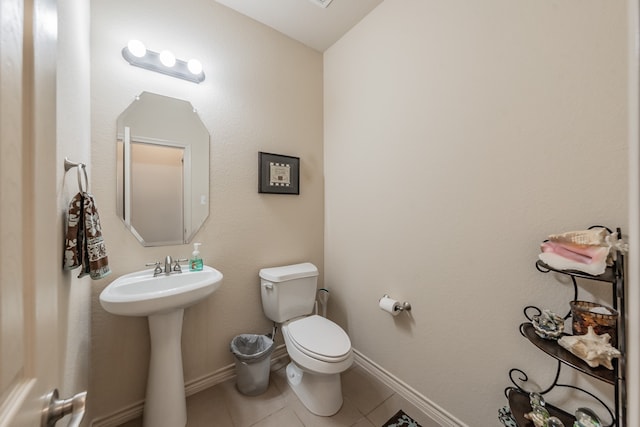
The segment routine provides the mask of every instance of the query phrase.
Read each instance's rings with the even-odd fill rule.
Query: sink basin
[[[118,278],[106,287],[100,295],[100,302],[104,309],[113,314],[128,316],[147,316],[187,307],[196,303],[210,295],[220,286],[223,276],[221,272],[209,266],[204,266],[202,271],[192,271],[186,270],[181,273],[163,274],[153,277],[153,269],[144,270],[124,275]]]
[[[202,300],[212,294],[221,284],[223,277],[221,272],[209,266],[204,266],[202,271],[186,271],[153,277],[154,270],[150,269],[123,275],[112,282],[100,293],[100,302],[104,309],[113,314],[125,316],[148,316],[151,348],[143,420],[143,427],[184,427],[187,422],[187,415],[181,349],[181,337],[184,309]]]

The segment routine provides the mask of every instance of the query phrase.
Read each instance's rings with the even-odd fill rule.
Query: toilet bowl
[[[330,416],[339,411],[343,402],[340,375],[353,364],[353,356],[350,339],[341,327],[327,318],[312,314],[315,303],[318,270],[311,262],[287,266],[260,269],[262,305],[266,316],[273,321],[280,324],[287,351],[291,361],[286,370],[288,383],[296,395],[309,411],[319,416]]]
[[[290,321],[282,325],[282,331],[288,353],[291,361],[286,370],[288,383],[296,395],[309,411],[319,416],[330,416],[338,412],[343,403],[340,374],[350,367],[353,362],[353,355],[349,338],[342,328],[333,322],[316,314]]]

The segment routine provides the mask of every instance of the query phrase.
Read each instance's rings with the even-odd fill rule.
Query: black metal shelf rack
[[[539,349],[556,360],[557,364],[555,377],[551,385],[538,393],[544,395],[557,387],[562,387],[577,390],[589,396],[599,403],[608,413],[611,421],[605,427],[625,427],[626,413],[625,358],[626,353],[625,308],[624,256],[618,251],[617,257],[612,266],[608,267],[602,275],[594,276],[579,271],[559,270],[555,269],[540,261],[536,261],[536,268],[543,273],[555,272],[570,276],[574,289],[574,301],[578,299],[579,287],[576,278],[606,283],[612,287],[612,307],[618,311],[617,334],[617,348],[622,353],[621,357],[613,361],[613,371],[602,367],[592,368],[582,360],[560,346],[556,341],[543,339],[537,336],[531,323],[533,317],[532,312],[539,315],[543,312],[537,307],[531,305],[524,308],[524,315],[530,321],[520,324],[520,333]],[[506,388],[505,393],[513,416],[519,427],[532,427],[533,423],[523,416],[532,410],[529,401],[529,391],[525,390],[521,384],[525,383],[529,380],[525,372],[518,368],[514,368],[509,371],[509,378],[513,385]],[[614,387],[614,408],[611,408],[591,392],[569,384],[562,384],[557,381],[564,365],[611,385]],[[551,415],[555,415],[567,426],[573,426],[575,418],[566,412],[547,403],[546,407]],[[618,238],[622,238],[620,228],[617,229]],[[570,311],[564,318],[570,317]]]

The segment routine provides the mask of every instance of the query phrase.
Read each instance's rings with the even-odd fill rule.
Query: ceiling
[[[220,3],[270,27],[316,50],[323,52],[333,44],[372,10],[384,0],[215,0]],[[322,6],[323,2],[326,7]]]

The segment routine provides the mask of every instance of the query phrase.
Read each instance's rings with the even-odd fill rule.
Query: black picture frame
[[[295,157],[264,152],[259,152],[259,180],[258,193],[287,194],[299,195],[299,183],[300,159]]]

